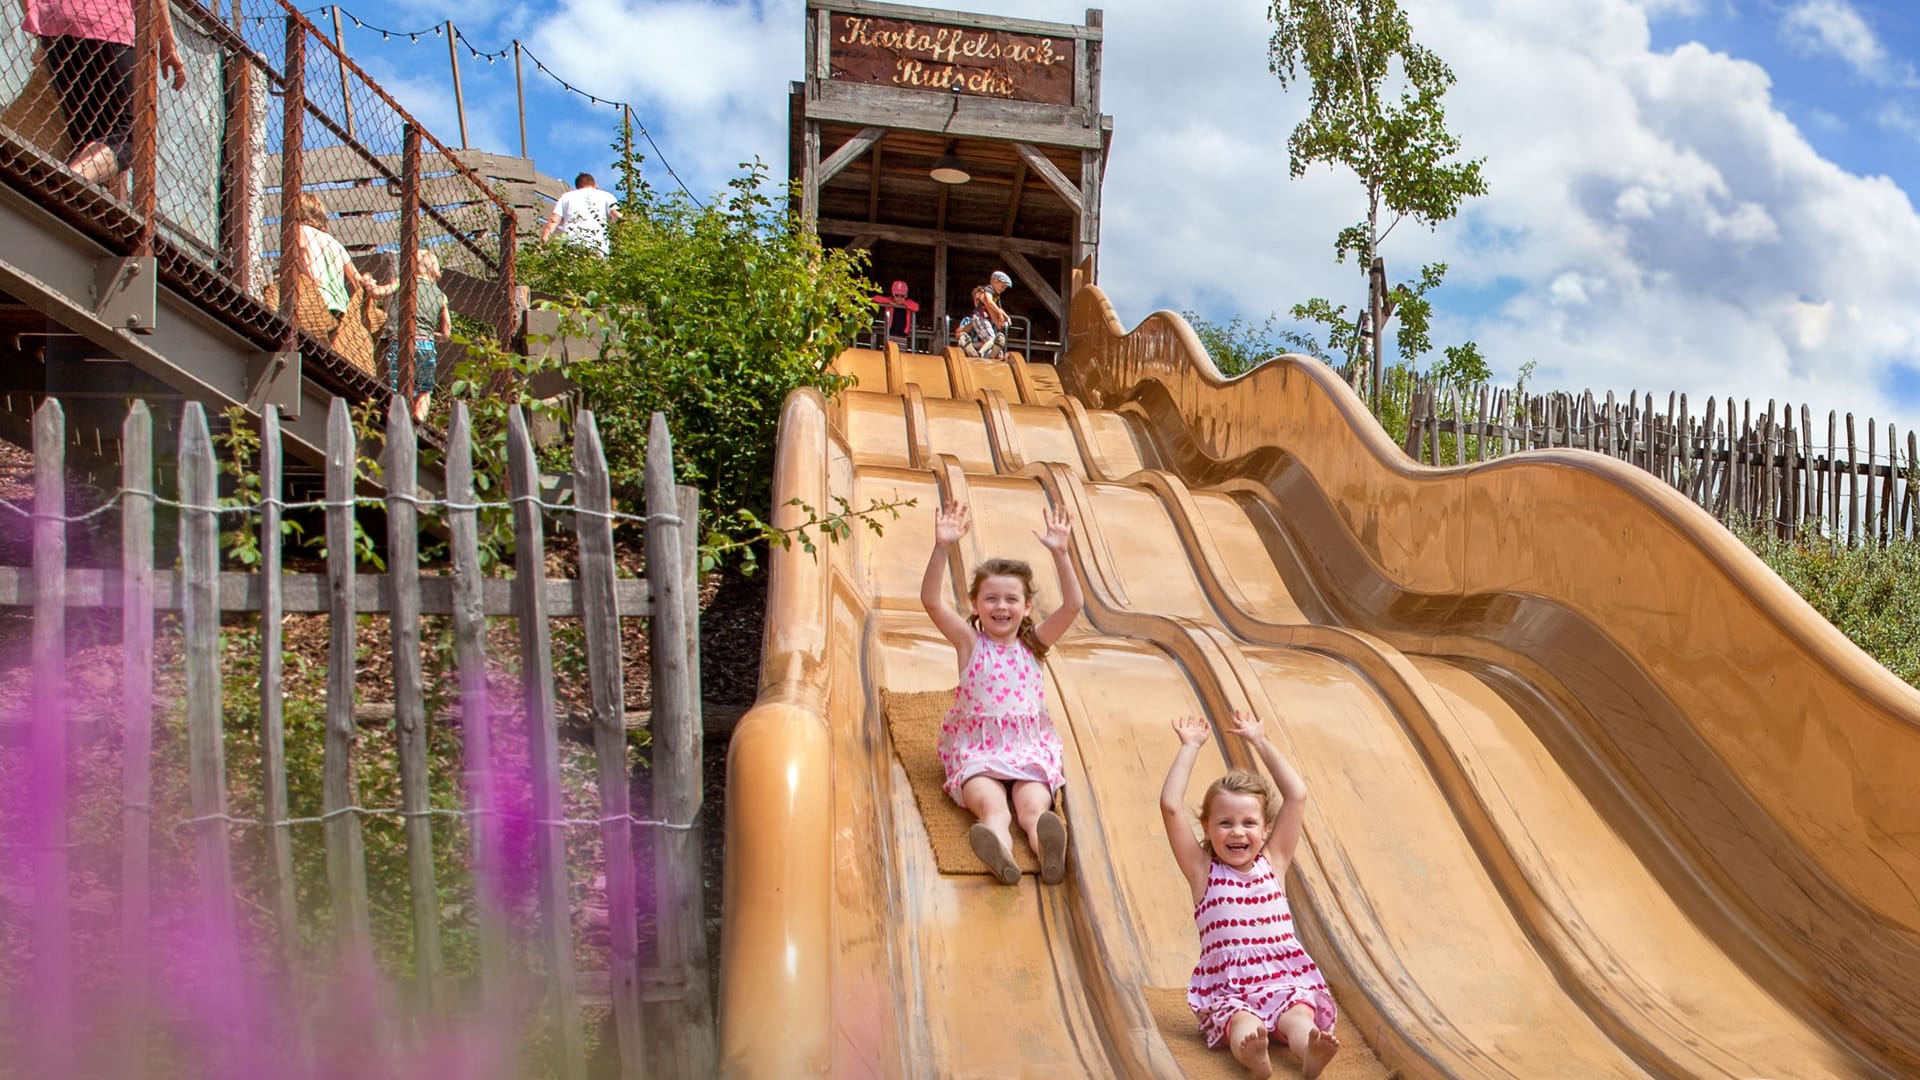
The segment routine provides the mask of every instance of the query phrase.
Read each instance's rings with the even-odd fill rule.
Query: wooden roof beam
[[[1005,221],[1003,227],[1003,235],[1011,237],[1023,196],[1028,169],[1025,160],[1017,162]]]
[[[822,186],[868,150],[876,145],[887,134],[884,127],[870,126],[863,129],[821,162],[816,172],[816,184]]]
[[[1003,248],[999,253],[1014,272],[1036,295],[1055,317],[1062,320],[1066,319],[1066,307],[1059,294],[1024,256],[1017,251]]]
[[[1058,167],[1039,150],[1027,143],[1014,142],[1014,148],[1024,162],[1044,179],[1047,183],[1072,209],[1076,215],[1083,215],[1085,211],[1079,186],[1071,182]]]
[[[998,253],[1010,251],[1033,257],[1064,258],[1071,256],[1071,244],[1064,242],[1013,238],[992,234],[949,232],[923,228],[892,225],[878,225],[868,222],[834,218],[822,218],[817,223],[817,231],[823,235],[854,237],[871,237],[877,240],[931,247],[942,242],[957,249]]]

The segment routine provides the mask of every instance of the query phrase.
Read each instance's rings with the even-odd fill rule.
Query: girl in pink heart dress
[[[1062,592],[1062,605],[1036,626],[1032,618],[1034,586],[1030,565],[1013,559],[989,559],[974,570],[968,595],[970,614],[964,617],[946,602],[946,579],[950,550],[971,527],[969,510],[950,502],[937,510],[935,543],[922,584],[921,600],[935,625],[956,649],[960,673],[954,704],[943,723],[938,751],[945,770],[944,790],[978,819],[969,831],[969,846],[1002,884],[1017,885],[1021,874],[1012,854],[1011,827],[1016,821],[1040,861],[1042,883],[1054,884],[1065,878],[1067,829],[1054,808],[1055,795],[1064,782],[1060,741],[1047,709],[1041,660],[1082,609],[1083,598],[1070,555],[1071,526],[1065,511],[1048,510],[1044,530],[1034,532],[1053,557]]]
[[[1181,744],[1163,786],[1160,804],[1169,843],[1191,891],[1201,953],[1190,980],[1187,1001],[1210,1047],[1224,1044],[1255,1080],[1271,1077],[1270,1036],[1278,1035],[1300,1060],[1304,1078],[1318,1078],[1341,1046],[1333,1031],[1337,1009],[1324,977],[1298,939],[1284,886],[1286,871],[1301,837],[1306,788],[1303,780],[1267,737],[1260,719],[1234,710],[1232,732],[1246,741],[1274,778],[1272,783],[1256,771],[1232,770],[1209,786],[1199,812],[1205,843],[1196,837],[1182,802],[1196,757],[1210,734],[1207,720],[1185,716],[1172,721]]]

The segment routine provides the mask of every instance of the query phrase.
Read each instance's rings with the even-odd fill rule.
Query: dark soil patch
[[[705,827],[703,853],[708,947],[717,1007],[718,971],[725,841],[726,775],[728,748],[735,723],[757,696],[765,616],[766,578],[762,575],[751,578],[727,577],[707,600],[701,618],[701,683],[705,701],[704,792],[702,819]]]

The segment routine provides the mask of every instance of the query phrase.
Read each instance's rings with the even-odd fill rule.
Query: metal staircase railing
[[[375,346],[384,326],[370,308],[396,307],[403,327],[415,307],[415,251],[430,249],[447,272],[446,290],[457,310],[479,314],[510,342],[521,321],[514,277],[516,223],[512,207],[285,0],[238,0],[226,10],[164,0],[71,0],[104,23],[131,18],[133,44],[75,57],[71,33],[60,40],[0,24],[0,180],[107,252],[100,282],[124,284],[151,260],[151,276],[273,360],[249,362],[246,399],[298,412],[303,380],[354,399],[385,391],[387,366]],[[301,266],[293,210],[303,195],[318,196],[326,205],[326,229],[349,250],[358,274],[399,285],[391,295],[335,316]],[[134,334],[151,333],[157,314],[135,294],[120,310],[102,303],[103,286],[72,301]],[[398,375],[411,381],[413,335],[395,334]],[[203,396],[206,378],[181,378],[187,396]],[[176,59],[184,84],[171,79]]]

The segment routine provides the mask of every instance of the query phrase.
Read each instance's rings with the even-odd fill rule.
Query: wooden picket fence
[[[27,736],[40,781],[59,784],[54,805],[66,806],[70,724],[62,709],[67,608],[119,608],[123,650],[123,833],[118,897],[122,943],[134,986],[148,985],[153,827],[191,827],[201,918],[223,934],[236,928],[234,850],[239,828],[264,831],[273,924],[291,977],[303,970],[293,862],[297,826],[320,826],[339,968],[371,950],[362,817],[382,813],[403,821],[415,973],[409,996],[425,1018],[455,1006],[441,954],[431,815],[464,816],[473,842],[480,999],[500,1004],[517,978],[511,922],[487,876],[495,874],[505,810],[491,804],[498,780],[530,786],[539,915],[536,947],[542,955],[556,1073],[570,1080],[587,1074],[564,830],[598,827],[603,845],[610,939],[607,978],[622,1076],[707,1077],[715,1066],[700,864],[701,730],[697,685],[696,493],[673,485],[672,447],[663,416],[653,416],[645,474],[646,517],[615,513],[597,426],[587,411],[575,421],[572,506],[545,504],[525,415],[513,409],[508,440],[509,504],[481,504],[475,500],[471,421],[456,403],[448,431],[444,499],[426,499],[419,490],[416,434],[404,407],[390,410],[381,498],[355,498],[356,440],[345,402],[334,399],[328,420],[324,510],[327,553],[325,574],[283,573],[280,417],[269,407],[263,419],[258,572],[221,572],[215,459],[202,407],[188,403],[180,427],[177,500],[156,494],[151,413],[136,401],[125,418],[121,491],[98,512],[67,518],[63,409],[49,399],[33,419],[33,567],[0,567],[0,606],[32,608],[33,711]],[[290,818],[282,690],[282,615],[324,612],[330,629],[321,816]],[[34,1014],[42,1046],[71,1045],[76,1008],[67,912],[72,888],[65,816],[49,814],[26,844],[34,872]],[[390,621],[401,807],[359,807],[349,772],[357,735],[354,707],[357,614],[384,613]],[[259,741],[264,769],[261,819],[230,815],[224,759],[220,631],[223,611],[260,613]],[[584,627],[600,815],[568,821],[563,810],[550,619],[578,618]],[[178,610],[183,645],[191,820],[152,820],[155,611]],[[423,615],[450,615],[459,680],[465,810],[431,808],[420,623]],[[487,712],[486,617],[516,620],[528,777],[496,777]],[[637,820],[631,810],[619,620],[640,617],[650,621],[653,816]],[[111,511],[118,502],[122,562],[118,571],[67,567],[66,530],[73,521]],[[510,507],[516,549],[513,577],[483,578],[476,531],[482,509]],[[632,841],[639,828],[653,829],[656,945],[651,969],[642,971],[638,943],[640,879]],[[387,511],[387,573],[358,574],[353,536],[355,508],[371,502]],[[421,574],[418,557],[420,511],[444,507],[452,556],[449,574]],[[550,512],[570,513],[578,550],[576,578],[548,578],[544,552]],[[612,531],[617,518],[645,523],[646,579],[616,577]],[[179,570],[155,569],[155,504],[178,511]]]
[[[1670,393],[1661,412],[1652,394],[1534,393],[1480,386],[1467,389],[1421,382],[1410,389],[1405,450],[1418,461],[1438,465],[1465,464],[1538,448],[1578,448],[1605,454],[1655,474],[1727,523],[1799,540],[1825,538],[1833,548],[1912,538],[1920,527],[1920,439],[1910,430],[1902,441],[1896,427],[1829,411],[1824,440],[1818,439],[1812,409],[1768,401],[1763,412],[1748,401],[1708,399],[1702,412],[1691,411],[1686,394]]]

